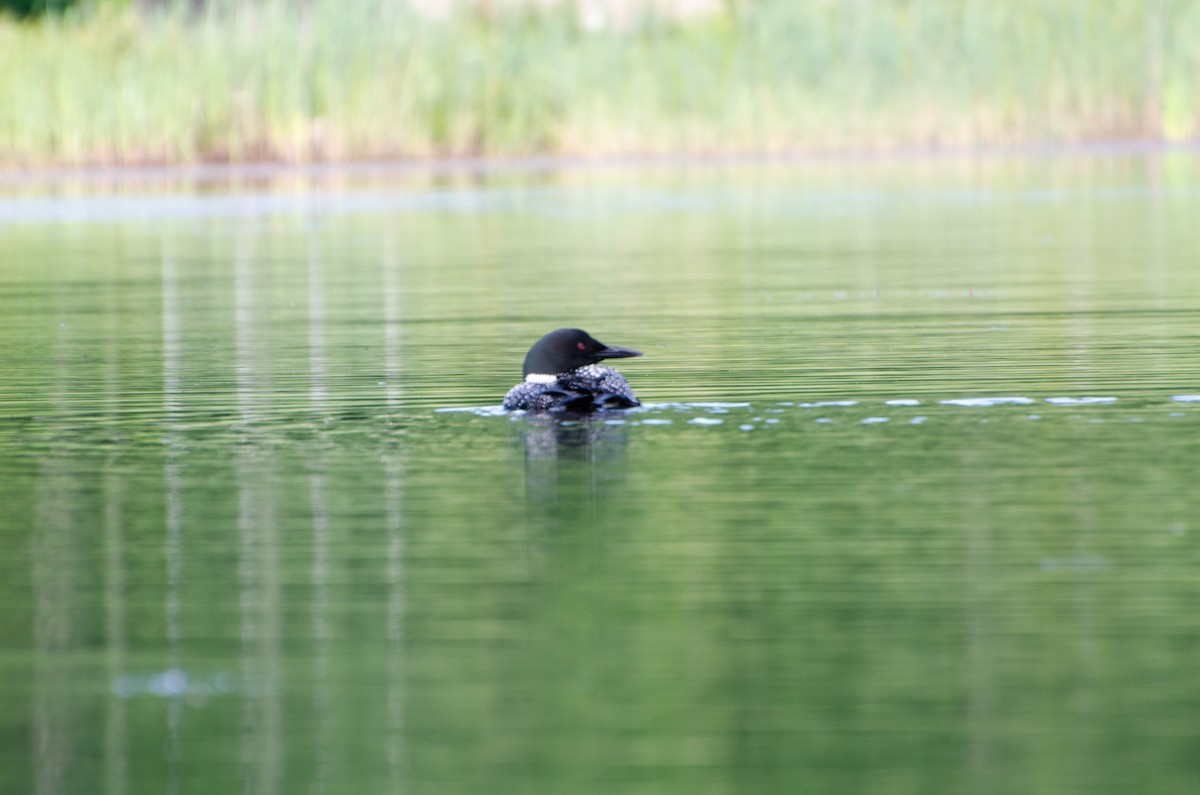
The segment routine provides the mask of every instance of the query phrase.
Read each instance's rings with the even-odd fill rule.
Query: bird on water
[[[623,375],[614,369],[596,365],[601,360],[642,356],[641,351],[606,345],[580,329],[566,328],[547,333],[532,346],[525,357],[523,369],[524,381],[508,391],[502,407],[509,410],[587,412],[598,410],[623,409],[640,405]]]

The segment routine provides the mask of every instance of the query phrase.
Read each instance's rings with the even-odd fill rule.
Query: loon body
[[[590,412],[595,410],[631,408],[640,405],[624,377],[614,369],[596,365],[603,359],[642,356],[639,351],[602,344],[580,329],[560,329],[546,335],[536,342],[526,355],[523,368],[524,381],[510,389],[504,400],[503,407],[509,410]]]

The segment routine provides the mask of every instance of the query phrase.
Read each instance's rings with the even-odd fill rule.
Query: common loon
[[[640,405],[624,377],[616,370],[595,365],[602,359],[640,357],[642,352],[603,344],[581,329],[566,328],[551,332],[537,341],[526,355],[523,368],[524,381],[511,389],[504,398],[503,408],[510,410],[590,412],[599,409],[623,409]]]

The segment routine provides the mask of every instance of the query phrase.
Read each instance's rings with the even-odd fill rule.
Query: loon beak
[[[603,349],[595,352],[594,355],[601,359],[605,359],[628,358],[642,356],[642,352],[631,349],[606,345]]]

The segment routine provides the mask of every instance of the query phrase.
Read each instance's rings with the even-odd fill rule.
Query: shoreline
[[[737,152],[667,155],[658,154],[598,155],[462,156],[372,159],[297,163],[284,161],[218,162],[89,165],[76,167],[42,166],[23,169],[0,167],[0,186],[22,186],[70,182],[173,181],[181,179],[199,183],[221,182],[236,178],[267,179],[290,176],[321,177],[480,177],[521,174],[544,174],[558,171],[716,168],[730,166],[893,163],[930,161],[1143,156],[1178,154],[1200,155],[1200,139],[1184,141],[1134,139],[1063,143],[1058,142],[960,147],[899,147],[890,149],[798,150],[790,152]]]

